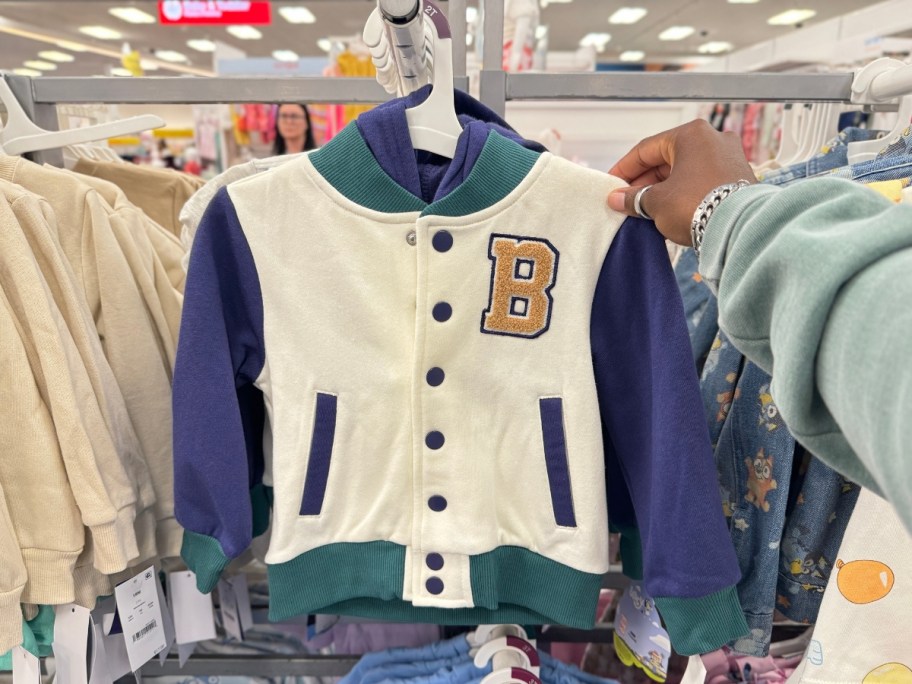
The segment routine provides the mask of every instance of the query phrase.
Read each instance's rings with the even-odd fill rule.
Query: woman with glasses
[[[309,109],[304,104],[283,104],[279,106],[276,118],[276,132],[273,153],[276,155],[293,154],[315,149],[316,147],[311,124]]]

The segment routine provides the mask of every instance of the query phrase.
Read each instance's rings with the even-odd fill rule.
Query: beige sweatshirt
[[[170,374],[173,369],[183,300],[183,295],[173,286],[166,269],[151,239],[146,225],[148,218],[130,202],[123,193],[110,183],[93,177],[76,175],[79,179],[97,190],[102,195],[109,210],[109,220],[146,305],[146,309],[157,330],[162,347],[163,361]]]
[[[129,485],[133,488],[137,505],[137,515],[134,525],[139,557],[146,558],[156,555],[155,528],[155,496],[150,474],[122,394],[109,364],[105,357],[86,301],[65,258],[58,238],[56,218],[49,204],[43,199],[12,183],[0,180],[0,191],[6,198],[17,217],[21,229],[76,347],[81,362],[86,372],[107,429],[127,474]]]
[[[179,212],[185,203],[205,182],[201,179],[180,174],[170,170],[110,162],[99,162],[87,160],[79,160],[73,170],[79,173],[104,179],[114,183],[123,190],[131,202],[140,208],[152,219],[176,236],[180,234]]]
[[[21,159],[0,158],[0,176],[42,195],[52,207],[57,218],[60,243],[89,307],[106,357],[120,387],[149,468],[156,496],[157,539],[158,551],[163,556],[179,555],[181,530],[173,516],[173,486],[171,428],[171,391],[169,370],[163,362],[158,334],[149,316],[127,260],[110,224],[109,210],[99,194],[72,174],[56,169],[43,167]]]
[[[10,517],[17,537],[28,579],[22,598],[23,602],[52,604],[73,601],[73,570],[84,545],[84,530],[80,513],[67,474],[50,411],[38,387],[31,363],[22,340],[23,331],[0,283],[0,412],[0,484],[3,488]],[[20,231],[16,219],[6,202],[0,202],[0,236]],[[2,272],[10,272],[3,259]]]
[[[27,575],[12,520],[10,516],[3,490],[0,483],[0,558],[2,562],[0,566],[0,652],[4,653],[22,642],[22,613],[20,607],[21,595],[27,580]]]
[[[19,200],[29,200],[24,194],[7,205],[16,217],[0,237],[3,267],[0,279],[9,303],[23,331],[22,341],[40,392],[50,410],[70,484],[80,509],[83,524],[89,529],[96,548],[94,563],[99,570],[106,573],[120,571],[138,552],[133,527],[136,511],[136,493],[112,440],[88,376],[68,327],[52,296],[22,230],[15,230],[22,221],[41,220],[40,214],[33,216],[19,206]]]

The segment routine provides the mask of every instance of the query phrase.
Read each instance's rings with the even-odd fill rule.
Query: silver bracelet
[[[749,181],[742,179],[736,182],[722,185],[712,190],[704,199],[695,211],[691,227],[691,234],[693,249],[699,259],[706,227],[714,212],[721,202],[733,193],[751,184]]]

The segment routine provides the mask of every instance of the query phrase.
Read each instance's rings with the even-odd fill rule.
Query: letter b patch
[[[492,262],[491,288],[488,306],[482,316],[481,329],[483,333],[529,338],[537,338],[549,329],[553,300],[550,293],[556,282],[559,253],[547,240],[495,234],[491,236],[488,255]]]

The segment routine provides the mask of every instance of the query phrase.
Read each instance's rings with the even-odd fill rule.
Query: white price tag
[[[17,646],[12,649],[12,680],[13,684],[41,684],[40,662],[38,658],[29,652],[21,646]]]
[[[174,614],[174,622],[177,644],[183,644],[216,638],[213,607],[211,595],[202,593],[197,589],[195,573],[188,571],[170,572],[168,576],[170,590],[169,595]]]
[[[228,635],[239,641],[244,641],[244,630],[240,615],[236,593],[234,585],[228,580],[219,580],[218,587],[223,626]]]
[[[92,658],[90,672],[89,684],[113,684],[113,679],[109,674],[103,624],[95,621],[95,615],[93,611],[92,620],[92,629],[93,633],[92,646]]]
[[[167,648],[161,606],[156,588],[157,578],[154,567],[150,567],[131,579],[115,587],[115,595],[131,670],[135,673],[147,662]]]
[[[58,681],[62,684],[88,684],[88,636],[90,628],[90,610],[72,603],[55,607],[54,639],[53,646]]]
[[[162,584],[157,582],[156,587],[159,599],[159,602],[162,607],[163,622],[165,634],[166,648],[162,650],[159,656],[160,663],[164,665],[168,655],[175,642],[175,631],[174,622],[172,617],[173,609],[164,594]]]
[[[694,655],[689,658],[688,665],[680,684],[704,684],[707,676],[707,669],[700,655]]]
[[[103,642],[107,661],[107,673],[110,678],[115,681],[131,672],[131,668],[125,640],[123,634],[116,634],[104,636]]]
[[[179,667],[182,668],[186,663],[195,650],[197,641],[187,644],[178,644],[177,646],[179,662]]]

